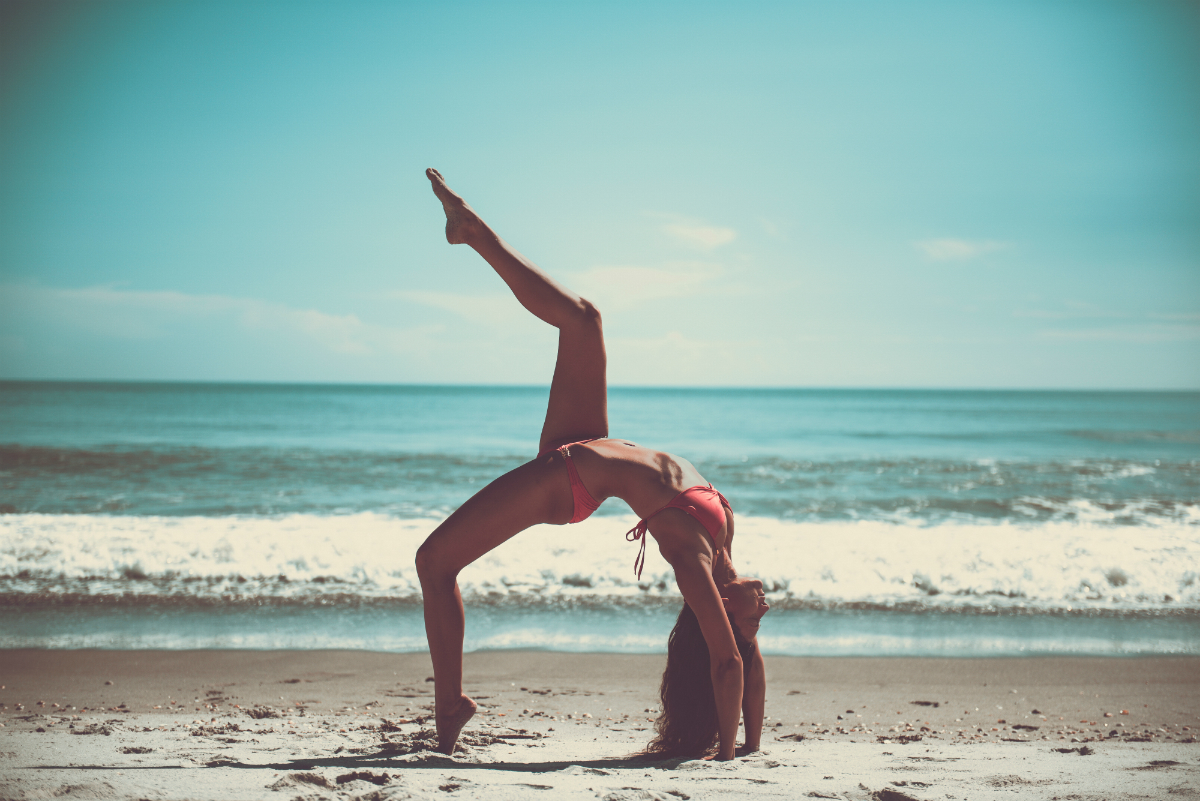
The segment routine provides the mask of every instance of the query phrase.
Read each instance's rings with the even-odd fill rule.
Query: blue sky
[[[487,383],[547,383],[553,366],[555,333],[527,317],[473,252],[444,244],[440,211],[421,172],[433,165],[509,240],[604,311],[612,384],[921,387],[1200,388],[1200,58],[1194,45],[1200,14],[1196,4],[1139,2],[813,3],[624,3],[4,2],[0,36],[0,378]]]

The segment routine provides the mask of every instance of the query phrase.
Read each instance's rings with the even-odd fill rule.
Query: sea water
[[[734,560],[742,574],[762,577],[772,608],[759,636],[764,651],[775,654],[1004,656],[1042,654],[1200,654],[1200,393],[612,388],[610,394],[611,433],[686,457],[729,498],[737,514]],[[408,652],[426,647],[413,552],[440,520],[486,483],[535,453],[547,395],[545,387],[478,387],[0,382],[0,647],[199,648],[362,648]],[[622,537],[637,519],[614,498],[588,520],[575,526],[538,526],[518,536],[462,572],[469,649],[532,648],[588,652],[660,652],[681,603],[670,568],[650,547],[643,577],[632,574],[636,547]]]

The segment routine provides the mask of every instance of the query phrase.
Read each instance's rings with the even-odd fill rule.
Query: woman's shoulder
[[[649,462],[659,457],[659,452],[628,440],[617,438],[604,438],[591,441],[586,444],[589,449],[606,459],[622,461],[644,461]]]
[[[627,440],[615,438],[607,438],[589,443],[588,447],[607,461],[629,465],[636,465],[653,470],[672,474],[679,473],[685,466],[690,467],[690,463],[673,454]]]
[[[671,483],[670,478],[680,471],[674,458],[670,455],[625,439],[607,438],[593,441],[584,446],[590,452],[587,458],[598,466],[602,465],[606,473],[616,483],[610,484],[611,494],[630,500],[626,496],[629,492],[646,484]]]
[[[644,450],[646,449],[634,442],[621,438],[608,437],[595,440],[590,444],[597,446],[607,446],[619,448],[630,448]]]

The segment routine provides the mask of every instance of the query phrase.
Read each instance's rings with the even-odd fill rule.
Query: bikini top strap
[[[732,507],[730,503],[720,491],[716,490],[711,483],[708,486],[708,488],[717,494],[723,506],[727,508],[732,512]]]

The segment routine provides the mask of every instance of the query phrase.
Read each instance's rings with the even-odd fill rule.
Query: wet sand
[[[1093,798],[1200,797],[1200,658],[1086,658],[964,659],[768,658],[769,694],[762,751],[726,764],[689,760],[646,761],[629,756],[650,739],[663,656],[498,652],[467,654],[464,683],[481,710],[466,728],[462,750],[451,758],[429,751],[432,693],[428,655],[338,651],[0,651],[0,798],[375,798],[632,798],[798,797],[884,799],[981,798]]]

